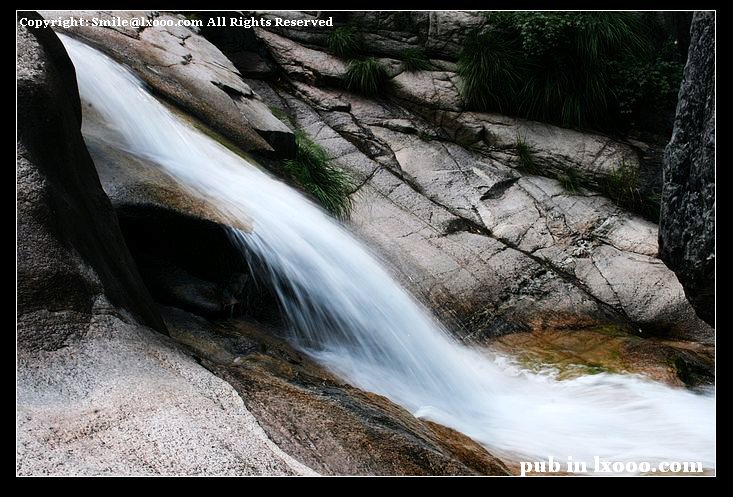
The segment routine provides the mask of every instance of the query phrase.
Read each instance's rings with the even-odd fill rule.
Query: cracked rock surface
[[[296,125],[328,149],[336,163],[352,173],[358,184],[350,225],[384,255],[405,284],[443,314],[466,337],[479,340],[507,332],[543,328],[577,328],[601,322],[622,322],[647,333],[710,340],[713,330],[694,315],[674,274],[657,257],[657,225],[629,212],[592,190],[581,188],[568,192],[557,179],[521,172],[492,153],[461,146],[450,139],[443,130],[394,102],[369,100],[341,90],[297,83],[289,87],[275,87],[264,81],[247,81],[269,104],[286,110]],[[594,141],[597,137],[566,130],[584,140]],[[568,147],[560,133],[555,149]],[[591,156],[602,163],[603,152]]]

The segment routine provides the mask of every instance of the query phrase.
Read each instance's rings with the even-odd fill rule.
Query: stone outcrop
[[[70,28],[64,33],[82,40],[101,50],[116,60],[125,64],[160,95],[186,112],[200,119],[244,150],[285,157],[293,156],[294,151],[294,137],[291,131],[272,115],[256,94],[244,83],[237,69],[215,46],[191,29],[181,26],[166,26],[106,28],[89,25]],[[153,17],[159,20],[181,20],[181,15],[131,11],[110,13],[87,11],[73,12],[73,18],[90,20],[94,18],[109,19],[112,15],[128,20],[134,17]],[[64,11],[42,11],[43,15],[50,19],[67,18],[70,14]]]
[[[80,133],[81,111],[74,69],[58,37],[49,29],[29,29],[18,26],[18,325],[16,470],[21,475],[178,474],[300,474],[313,472],[281,451],[264,433],[231,386],[204,369],[189,355],[184,354],[170,339],[144,325],[168,332],[144,285],[123,239],[113,208],[104,193]],[[39,18],[35,13],[19,13],[19,17]]]
[[[508,474],[507,466],[472,440],[448,428],[419,420],[387,400],[348,386],[275,337],[283,332],[251,324],[226,322],[218,325],[178,309],[164,308],[165,325],[138,273],[127,243],[140,263],[143,243],[168,259],[152,261],[156,271],[163,273],[182,260],[235,260],[232,254],[219,257],[212,252],[214,230],[220,221],[205,205],[166,185],[167,179],[154,176],[142,159],[123,160],[120,153],[89,138],[104,182],[121,216],[122,231],[80,134],[81,112],[73,67],[60,42],[51,31],[19,29],[18,94],[19,114],[19,283],[16,469],[20,475],[182,475],[417,474]],[[187,293],[177,295],[176,305],[182,305],[208,282],[186,274]],[[176,231],[211,247],[167,247],[187,240],[176,238]],[[145,323],[170,333],[170,337],[152,331]],[[141,265],[147,284],[152,269]],[[199,302],[192,310],[200,313],[205,306]]]
[[[286,456],[266,437],[230,386],[204,370],[189,357],[176,350],[169,340],[139,323],[167,330],[142,283],[123,239],[113,210],[101,187],[80,133],[81,113],[73,66],[58,38],[49,30],[18,27],[18,340],[17,469],[19,474],[42,474],[303,473],[309,470]],[[248,441],[234,450],[225,450],[232,438]]]
[[[77,28],[68,32],[128,66],[162,98],[216,130],[242,149],[280,158],[293,154],[293,127],[313,137],[355,181],[350,229],[379,253],[396,277],[442,318],[462,340],[527,354],[525,359],[571,367],[570,375],[599,372],[575,369],[578,361],[603,371],[640,373],[678,386],[708,384],[714,376],[713,329],[695,314],[677,277],[658,258],[672,242],[653,224],[598,193],[620,165],[642,171],[646,145],[493,114],[464,111],[454,64],[467,30],[485,21],[478,12],[286,13],[276,14],[292,17],[336,16],[337,24],[354,23],[369,53],[380,58],[391,79],[383,98],[366,99],[342,89],[347,62],[326,52],[328,30],[255,30],[259,50],[248,47],[233,62],[191,28]],[[451,429],[418,419],[386,399],[349,386],[286,344],[275,304],[264,294],[246,310],[253,319],[222,320],[220,274],[247,276],[242,261],[238,267],[222,225],[230,223],[206,202],[139,158],[133,158],[86,133],[93,163],[79,132],[81,116],[72,65],[51,31],[18,29],[18,340],[17,471],[21,474],[506,474],[513,470],[473,441]],[[692,176],[709,179],[713,121],[707,87],[687,88],[688,106],[681,103],[675,135],[666,156],[679,186]],[[397,58],[410,47],[431,56],[431,71],[405,72]],[[688,190],[670,189],[671,207],[692,215],[691,206],[705,198]],[[710,17],[697,16],[692,42],[710,37]],[[704,214],[689,222],[701,232],[712,230],[706,203]],[[179,19],[174,13],[114,12],[118,15]],[[523,164],[518,142],[527,146],[534,166]],[[286,126],[269,109],[283,110],[293,122]],[[697,243],[681,259],[700,261]],[[104,17],[112,14],[84,11],[75,17]],[[52,19],[70,13],[46,12]],[[250,229],[247,219],[237,228]]]
[[[659,238],[661,258],[678,276],[692,305],[703,319],[714,326],[715,318],[715,12],[697,12],[693,17],[689,55],[680,92],[672,138],[666,149],[664,159],[664,183]]]
[[[18,91],[18,164],[17,179],[18,233],[18,343],[20,348],[55,350],[86,334],[96,301],[102,296],[133,314],[143,323],[165,333],[165,327],[149,295],[142,284],[135,265],[126,247],[112,207],[102,188],[81,135],[81,108],[73,66],[61,43],[51,30],[19,28],[17,73]]]
[[[270,105],[288,110],[295,123],[327,148],[338,165],[351,172],[359,184],[351,220],[354,230],[384,254],[403,283],[437,310],[466,337],[481,340],[500,333],[540,328],[577,328],[605,322],[621,322],[642,330],[645,335],[665,334],[711,341],[713,331],[694,314],[675,275],[658,260],[657,225],[632,214],[595,192],[579,187],[572,191],[557,180],[519,170],[483,151],[466,148],[448,140],[443,130],[397,104],[366,99],[344,91],[296,83],[294,93],[261,81],[247,80]],[[598,162],[602,162],[604,146],[592,136],[558,128],[561,137],[565,131],[598,146]],[[571,146],[547,135],[546,142],[572,156]],[[590,153],[587,163],[598,168]]]

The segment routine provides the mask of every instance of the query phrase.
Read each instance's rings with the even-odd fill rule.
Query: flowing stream
[[[148,92],[143,83],[123,66],[83,43],[61,36],[75,66],[82,101],[93,108],[105,126],[84,126],[83,133],[104,136],[108,145],[151,161],[230,218],[246,219],[252,226],[251,233],[232,229],[229,235],[247,256],[260,280],[273,287],[289,323],[291,343],[357,387],[384,395],[419,416],[455,428],[495,451],[527,460],[553,458],[592,461],[595,455],[609,461],[701,461],[707,469],[715,466],[714,396],[697,394],[630,375],[599,374],[560,381],[549,375],[529,372],[455,342],[433,316],[404,290],[351,233],[300,194],[177,118]]]

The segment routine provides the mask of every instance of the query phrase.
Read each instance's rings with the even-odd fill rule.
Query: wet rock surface
[[[380,396],[362,391],[346,384],[277,337],[282,331],[242,320],[214,324],[173,308],[164,308],[162,312],[174,338],[184,344],[201,359],[202,364],[234,387],[272,440],[286,452],[320,473],[345,475],[372,474],[425,475],[509,474],[506,466],[471,439],[449,428],[416,419],[408,412]]]
[[[347,62],[326,52],[327,31],[257,31],[254,50],[231,60],[192,29],[81,28],[74,34],[126,65],[169,102],[212,127],[242,149],[277,157],[293,155],[293,128],[299,128],[328,150],[335,164],[355,178],[350,228],[369,244],[402,283],[445,320],[460,339],[515,354],[529,368],[555,367],[561,377],[603,372],[636,373],[677,386],[704,387],[714,381],[713,329],[696,315],[675,275],[659,260],[658,227],[601,195],[602,184],[622,164],[642,172],[651,149],[640,143],[463,109],[454,64],[464,32],[483,21],[476,13],[334,13],[341,23],[359,17],[365,47],[387,65],[391,83],[379,98],[367,99],[342,89]],[[507,474],[516,470],[467,437],[441,425],[420,420],[383,397],[351,387],[287,344],[274,299],[247,286],[247,270],[225,237],[224,225],[250,230],[250,221],[226,219],[207,202],[139,159],[126,156],[90,137],[87,144],[99,172],[99,179],[79,134],[80,115],[72,68],[54,34],[33,35],[19,31],[19,324],[17,471],[21,474]],[[397,59],[405,48],[423,48],[431,58],[431,71],[405,72]],[[48,101],[63,102],[60,110],[52,105],[48,130],[31,117]],[[528,145],[534,163],[530,170],[522,163],[517,142]],[[114,12],[122,16],[173,17],[165,13]],[[289,126],[274,117],[269,108],[284,110],[292,122]],[[67,220],[93,228],[93,236],[77,233]],[[307,17],[328,15],[324,12],[286,14]],[[169,331],[170,338],[152,332],[147,326]],[[65,151],[50,158],[42,149]],[[60,180],[53,170],[71,172]]]
[[[291,89],[276,87],[264,81],[247,80],[272,106],[286,110],[294,123],[325,146],[339,166],[351,172],[358,182],[350,223],[357,232],[383,254],[404,283],[450,321],[463,337],[480,340],[496,334],[552,326],[558,329],[582,328],[597,323],[620,322],[635,325],[645,336],[666,335],[711,342],[713,330],[694,314],[675,275],[658,259],[657,226],[619,206],[593,190],[580,187],[572,190],[556,179],[518,170],[491,155],[451,142],[440,128],[392,102],[368,100],[347,92],[298,83]]]

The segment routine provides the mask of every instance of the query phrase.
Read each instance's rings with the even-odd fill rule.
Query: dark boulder
[[[690,50],[681,88],[672,138],[665,151],[664,164],[664,182],[659,237],[660,257],[676,274],[684,288],[686,295],[700,317],[714,326],[715,300],[715,14],[711,12],[696,12],[692,21]]]

